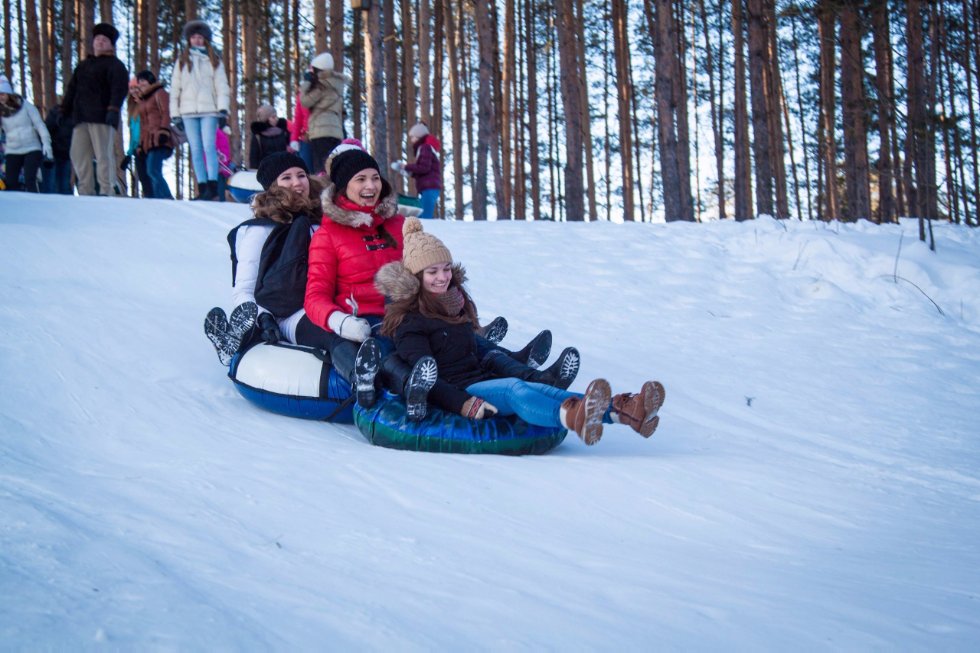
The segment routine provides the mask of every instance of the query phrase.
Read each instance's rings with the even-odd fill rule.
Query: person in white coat
[[[0,128],[4,131],[6,139],[5,147],[7,190],[24,190],[35,193],[39,192],[38,173],[44,159],[53,159],[52,147],[48,130],[37,108],[21,96],[15,93],[9,80],[0,74]],[[19,178],[23,170],[25,183],[21,186]]]
[[[219,161],[215,141],[215,132],[227,125],[230,97],[230,88],[220,54],[211,44],[212,31],[204,21],[195,20],[187,23],[182,31],[187,47],[180,55],[174,67],[171,83],[170,112],[174,125],[180,130],[185,132],[190,149],[193,168],[198,185],[198,200],[218,200]]]

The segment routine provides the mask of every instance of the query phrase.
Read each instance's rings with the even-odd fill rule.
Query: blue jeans
[[[313,162],[313,149],[311,145],[308,141],[299,141],[300,146],[298,154],[304,161],[311,172],[314,170]]]
[[[418,217],[421,219],[430,219],[434,217],[436,205],[440,195],[440,191],[437,189],[428,189],[420,192],[420,197],[422,212]]]
[[[219,164],[216,146],[216,133],[218,122],[218,116],[183,117],[185,130],[191,153],[192,162],[197,183],[205,183],[209,181],[217,181]]]
[[[572,397],[582,397],[582,395],[539,383],[529,382],[514,378],[502,378],[477,382],[467,387],[465,391],[494,405],[498,410],[500,415],[516,415],[530,424],[548,427],[560,427],[560,404],[566,399]]]
[[[46,162],[42,170],[43,188],[41,192],[55,194],[72,195],[73,191],[71,183],[71,177],[72,171],[70,159],[57,159],[50,164],[50,168]]]
[[[172,153],[171,148],[155,148],[146,153],[146,170],[152,184],[153,197],[159,199],[173,199],[169,186],[163,174],[162,169],[163,163]]]

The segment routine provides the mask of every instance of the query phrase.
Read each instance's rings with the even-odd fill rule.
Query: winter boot
[[[627,425],[642,436],[648,438],[653,434],[659,423],[658,412],[665,399],[665,390],[662,384],[656,381],[649,381],[644,383],[639,394],[624,393],[613,396],[611,400],[611,417],[614,422]]]
[[[504,349],[513,359],[525,364],[534,369],[538,369],[547,359],[550,354],[552,343],[552,333],[548,330],[543,330],[536,336],[521,350],[516,352],[510,352]]]
[[[229,329],[230,333],[238,338],[239,344],[252,329],[256,322],[258,313],[258,308],[255,302],[247,301],[237,306],[232,312],[229,318]]]
[[[498,344],[503,340],[507,333],[508,329],[508,322],[504,317],[498,316],[488,324],[482,328],[482,336],[487,340],[494,344]]]
[[[191,201],[206,201],[211,199],[208,195],[209,190],[209,186],[207,182],[198,182],[197,186],[198,190],[198,196]]]
[[[353,377],[351,381],[354,386],[357,404],[365,408],[369,408],[374,405],[376,398],[375,379],[380,368],[381,360],[381,350],[378,341],[373,338],[369,338],[360,345],[354,360]]]
[[[218,183],[215,179],[214,181],[207,181],[207,192],[208,196],[206,199],[210,201],[220,201],[218,190]]]
[[[589,446],[593,445],[599,441],[602,435],[603,427],[602,419],[610,404],[611,398],[611,391],[609,383],[604,379],[596,379],[589,384],[583,397],[571,397],[562,402],[559,414],[561,425],[568,429],[573,430]]]
[[[214,307],[207,315],[204,324],[205,334],[215,347],[217,354],[222,365],[229,366],[237,348],[232,345],[229,330],[229,325],[225,311],[219,307]]]
[[[421,421],[427,415],[427,397],[429,392],[435,384],[438,376],[437,364],[434,358],[430,356],[423,356],[414,365],[404,387],[404,396],[408,421]]]
[[[580,364],[580,358],[578,350],[573,347],[568,347],[562,351],[557,360],[549,367],[539,372],[542,377],[547,379],[546,383],[562,389],[566,389],[570,386],[577,376]]]

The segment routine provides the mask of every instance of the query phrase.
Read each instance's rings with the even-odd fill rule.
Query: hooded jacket
[[[160,83],[155,83],[147,88],[141,96],[141,101],[139,105],[140,126],[139,145],[141,151],[147,153],[156,148],[163,147],[174,148],[173,136],[169,127],[171,120],[169,109],[169,95]]]
[[[332,70],[317,70],[317,83],[301,91],[300,101],[303,106],[309,110],[308,134],[310,139],[331,137],[339,139],[344,138],[343,127],[343,96],[347,78],[342,74]]]
[[[213,115],[229,109],[230,89],[224,67],[220,60],[217,67],[213,67],[207,53],[195,48],[190,48],[189,56],[191,65],[189,69],[179,62],[175,64],[171,82],[170,113],[173,117]]]
[[[396,213],[397,203],[395,194],[384,197],[374,209],[359,208],[344,197],[334,199],[336,188],[330,184],[321,196],[324,213],[320,229],[314,235],[310,246],[308,278],[304,306],[308,317],[315,324],[330,332],[327,319],[335,310],[353,314],[352,306],[346,300],[353,299],[358,307],[357,316],[383,316],[385,308],[384,298],[374,286],[374,275],[386,263],[401,260],[403,247],[402,232],[404,217]]]
[[[17,155],[24,154],[35,151],[43,151],[48,157],[52,155],[50,135],[46,126],[35,106],[18,95],[8,95],[11,104],[2,106],[0,124],[6,135],[5,153]]]
[[[263,158],[271,154],[284,151],[288,148],[289,141],[288,125],[286,119],[280,118],[275,125],[271,125],[266,121],[257,121],[251,123],[252,138],[249,153],[249,168],[257,169]]]
[[[439,156],[440,142],[430,134],[423,137],[415,146],[416,159],[414,163],[406,164],[404,169],[412,175],[415,181],[416,189],[420,192],[426,190],[441,190],[441,164]]]

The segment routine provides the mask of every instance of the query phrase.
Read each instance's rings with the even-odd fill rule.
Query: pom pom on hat
[[[268,190],[282,173],[291,168],[298,167],[309,175],[309,171],[304,160],[298,156],[290,152],[282,151],[267,156],[262,159],[256,173],[256,179],[262,185],[263,189]]]
[[[404,244],[403,249],[403,264],[411,273],[416,274],[430,266],[445,263],[452,263],[453,259],[451,253],[441,240],[435,236],[424,232],[422,223],[418,218],[410,217],[405,220],[403,227]]]
[[[115,45],[116,42],[119,36],[118,30],[112,25],[108,23],[98,23],[93,29],[93,38],[100,35],[106,37]]]

